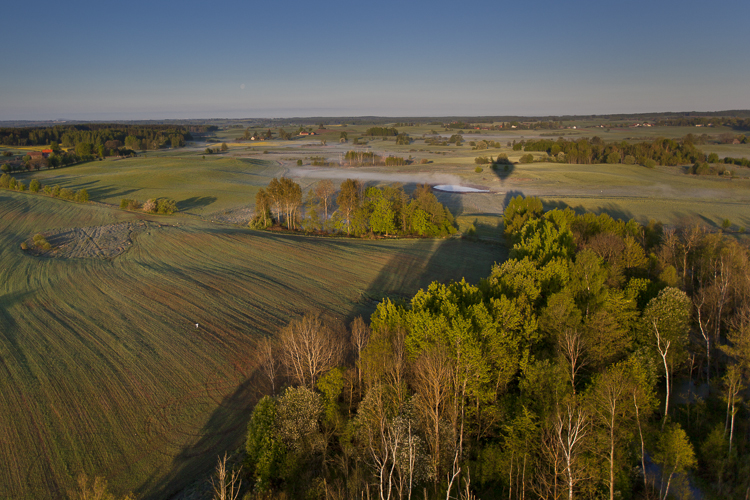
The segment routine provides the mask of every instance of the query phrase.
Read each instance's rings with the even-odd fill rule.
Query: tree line
[[[346,179],[337,189],[330,180],[322,180],[310,189],[304,202],[301,186],[289,178],[273,178],[266,189],[260,189],[256,195],[255,215],[249,225],[257,229],[265,229],[277,224],[285,226],[289,230],[303,230],[310,232],[340,233],[360,237],[370,235],[443,237],[456,232],[453,215],[437,199],[429,186],[420,186],[410,195],[405,192],[402,186],[367,187],[358,180]]]
[[[652,167],[657,164],[673,166],[683,164],[692,164],[698,161],[705,161],[706,155],[690,142],[662,138],[649,142],[644,142],[632,144],[626,141],[606,143],[597,136],[590,139],[584,138],[573,140],[567,140],[561,137],[555,141],[547,139],[528,141],[513,142],[513,150],[546,152],[551,157],[555,157],[558,161],[567,163],[580,164],[614,163],[639,164]]]
[[[696,226],[671,229],[652,222],[647,225],[591,214],[577,215],[568,209],[544,212],[539,199],[513,198],[505,213],[505,236],[512,249],[509,260],[494,266],[489,276],[476,285],[463,282],[434,283],[405,302],[381,301],[368,324],[359,317],[346,328],[341,322],[311,314],[292,321],[277,338],[260,342],[257,362],[271,393],[260,401],[250,417],[242,473],[248,498],[372,498],[389,499],[484,498],[534,499],[690,497],[688,473],[719,498],[745,498],[750,484],[750,438],[745,405],[750,372],[750,269],[748,248],[727,236]]]
[[[95,124],[44,127],[8,128],[0,128],[0,143],[9,146],[47,145],[54,142],[68,148],[74,148],[80,143],[89,143],[96,149],[110,141],[117,141],[130,149],[159,149],[166,146],[177,147],[184,146],[185,141],[193,139],[190,132],[186,126],[162,125],[130,125],[101,123]],[[202,127],[190,126],[193,131],[207,130],[208,127]]]
[[[28,186],[22,181],[17,180],[5,172],[0,177],[0,188],[22,192],[27,191],[34,193],[40,193],[52,197],[60,198],[71,201],[84,202],[89,202],[89,192],[84,188],[78,191],[67,188],[61,188],[57,185],[51,186],[47,185],[43,185],[36,179],[32,179]]]

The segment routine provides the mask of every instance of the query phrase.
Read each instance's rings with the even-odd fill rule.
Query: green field
[[[218,454],[241,443],[250,407],[263,387],[255,378],[252,343],[262,335],[274,335],[280,326],[307,310],[324,309],[346,318],[371,312],[379,298],[407,296],[432,281],[466,278],[474,282],[488,273],[492,264],[506,257],[499,246],[456,240],[408,240],[366,241],[306,237],[253,231],[182,216],[155,218],[100,206],[75,204],[41,196],[2,191],[0,197],[0,353],[3,369],[0,409],[0,449],[7,465],[0,473],[0,498],[55,498],[65,493],[80,472],[105,476],[116,492],[133,491],[145,498],[165,498],[211,468]],[[129,251],[113,260],[35,258],[20,251],[20,243],[35,233],[61,228],[95,226],[146,218],[159,224],[137,235]]]

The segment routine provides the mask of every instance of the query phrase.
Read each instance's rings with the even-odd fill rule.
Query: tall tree
[[[337,203],[341,211],[346,222],[347,234],[351,235],[351,221],[354,213],[360,205],[360,197],[361,185],[359,181],[350,179],[346,179],[341,185],[338,197],[337,198]]]
[[[654,345],[662,361],[664,369],[666,390],[662,428],[667,420],[671,390],[671,375],[676,365],[681,361],[689,330],[691,302],[685,293],[675,288],[667,287],[649,302],[643,314],[643,319],[646,329],[653,338],[652,345]]]

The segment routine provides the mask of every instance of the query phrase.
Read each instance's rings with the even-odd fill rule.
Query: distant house
[[[52,155],[53,151],[52,149],[45,149],[41,151],[44,158],[48,158],[51,153]]]
[[[314,132],[308,132],[304,131],[299,133],[300,136],[313,136],[317,134]]]
[[[43,152],[36,151],[32,151],[28,153],[28,155],[32,160],[37,159],[46,158],[47,154],[46,156]]]

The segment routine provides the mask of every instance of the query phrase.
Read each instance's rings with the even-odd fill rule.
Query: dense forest
[[[696,486],[709,498],[746,498],[750,487],[750,436],[744,402],[750,369],[750,292],[748,249],[730,236],[696,226],[673,229],[558,209],[544,213],[539,199],[514,198],[505,213],[505,236],[513,252],[480,283],[433,284],[402,304],[383,299],[367,324],[360,317],[348,326],[314,313],[292,321],[275,340],[265,339],[259,347],[260,370],[267,378],[269,392],[251,414],[242,471],[234,474],[247,498],[329,498],[432,499],[689,498]]]
[[[130,125],[99,123],[92,123],[83,125],[58,125],[50,127],[0,128],[0,143],[7,146],[22,146],[45,145],[53,143],[59,144],[66,148],[73,148],[82,143],[91,144],[93,148],[116,142],[121,146],[134,150],[158,149],[166,146],[177,147],[184,146],[185,141],[192,139],[191,132],[203,133],[214,127],[204,126],[146,125]]]
[[[437,199],[429,186],[418,186],[410,196],[401,186],[367,187],[358,180],[346,179],[337,190],[330,180],[319,181],[309,192],[304,203],[301,186],[289,178],[273,178],[266,189],[260,189],[256,196],[256,214],[250,223],[251,228],[266,229],[276,224],[283,225],[290,230],[303,230],[309,232],[343,233],[360,237],[369,235],[398,236],[410,235],[436,237],[446,236],[456,232],[453,215]]]

